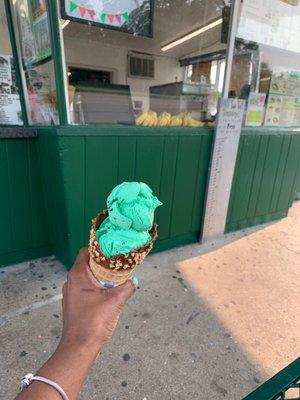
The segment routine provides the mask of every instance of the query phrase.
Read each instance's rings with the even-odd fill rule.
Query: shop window
[[[68,76],[71,119],[75,124],[132,124],[139,123],[144,126],[196,126],[200,127],[213,124],[216,113],[218,100],[222,93],[223,88],[228,18],[224,21],[222,16],[226,1],[220,0],[188,0],[184,1],[148,0],[105,1],[97,0],[62,0],[62,24]],[[95,72],[93,83],[87,75],[87,71],[91,74]]]
[[[0,35],[1,39],[0,44],[0,125],[23,125],[23,123],[20,100],[18,92],[19,92],[17,83],[15,67],[15,61],[12,54],[12,47],[11,49],[9,34],[6,17],[4,3],[0,2]]]
[[[56,95],[56,88],[49,27],[47,4],[46,0],[14,0],[10,2],[13,15],[15,35],[22,63],[22,74],[26,89],[25,93],[25,97],[29,123],[35,125],[54,125],[59,124]]]
[[[237,97],[246,100],[245,115],[245,125],[255,127],[259,126],[272,127],[300,127],[300,121],[300,0],[244,0],[242,5],[236,39],[234,60],[230,88],[231,93]]]

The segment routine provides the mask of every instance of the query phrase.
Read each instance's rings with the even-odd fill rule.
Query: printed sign
[[[300,53],[300,41],[295,39],[300,36],[300,6],[298,0],[243,0],[242,9],[238,28],[237,37],[246,40],[280,48]]]
[[[51,44],[47,9],[45,0],[33,0],[30,2],[22,0],[17,0],[16,4],[18,20],[19,37],[22,53],[22,57],[26,66],[36,65],[47,60],[51,57]]]
[[[300,71],[281,67],[274,67],[270,85],[270,93],[268,99],[265,121],[265,126],[297,126],[300,124],[299,111],[300,87]]]
[[[257,93],[251,92],[249,96],[248,103],[246,119],[246,123],[245,121],[246,126],[261,126],[263,121],[264,113],[264,107],[266,98],[266,94],[264,93]]]
[[[21,106],[17,88],[15,71],[14,66],[14,62],[12,57],[8,55],[0,54],[0,125],[23,125],[22,118]]]
[[[136,35],[152,37],[153,0],[92,0],[88,1],[82,0],[62,0],[62,18],[74,21],[87,23],[94,25],[98,25],[105,28],[118,30]]]
[[[237,99],[221,99],[219,105],[219,109],[215,131],[215,138],[210,173],[209,184],[207,194],[202,239],[203,242],[214,238],[224,233],[231,188],[238,148],[244,112],[245,101]]]

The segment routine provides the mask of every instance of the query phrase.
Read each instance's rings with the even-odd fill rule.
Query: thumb
[[[130,299],[137,289],[137,284],[135,278],[132,278],[127,281],[123,284],[115,288],[111,289],[109,289],[111,295],[116,298],[116,300],[122,304],[124,304]]]

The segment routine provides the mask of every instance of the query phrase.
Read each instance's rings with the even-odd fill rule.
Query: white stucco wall
[[[69,37],[65,37],[65,45],[66,61],[68,66],[86,67],[87,68],[108,70],[113,72],[113,83],[124,84],[130,85],[133,100],[143,100],[143,110],[148,110],[149,106],[149,87],[155,85],[163,84],[182,80],[184,69],[180,67],[177,59],[168,57],[155,56],[155,79],[151,79],[127,78],[127,55],[131,48],[104,45],[95,41],[90,41],[74,39]]]

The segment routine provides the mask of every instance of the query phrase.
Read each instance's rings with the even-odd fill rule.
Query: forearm
[[[55,352],[52,356],[35,375],[45,377],[55,382],[63,388],[70,400],[75,400],[84,382],[91,367],[94,363],[100,348],[89,348],[69,343],[60,343],[60,344]],[[52,387],[44,383],[34,381],[30,386],[19,394],[15,400],[61,400],[60,394]]]

